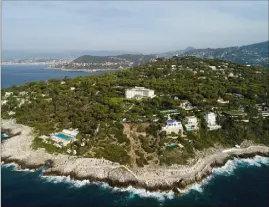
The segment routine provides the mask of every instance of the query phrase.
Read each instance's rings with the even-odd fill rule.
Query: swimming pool
[[[58,133],[54,136],[58,136],[56,137],[63,139],[67,141],[70,141],[72,138],[61,133]]]

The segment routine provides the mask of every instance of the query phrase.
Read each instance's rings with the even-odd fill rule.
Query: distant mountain
[[[41,58],[45,59],[54,58],[71,58],[76,59],[71,63],[90,63],[88,64],[96,63],[115,62],[119,65],[123,67],[127,65],[138,65],[146,62],[153,58],[157,57],[155,54],[147,55],[118,51],[83,51],[59,52],[47,53],[43,52],[11,51],[5,51],[5,49],[2,53],[2,59],[7,60],[13,58],[23,59],[30,58]],[[268,54],[269,40],[264,42],[259,43],[237,47],[239,46],[232,47],[220,48],[216,48],[196,49],[192,47],[187,47],[186,49],[163,53],[156,54],[159,57],[171,57],[176,55],[181,56],[194,56],[204,58],[214,58],[222,60],[226,60],[247,65],[257,65],[262,66],[268,68],[269,63]]]
[[[180,55],[186,52],[191,51],[196,49],[193,47],[187,47],[186,49],[182,50],[180,50],[169,52],[158,54],[158,57],[171,57],[175,55]]]
[[[238,47],[236,47],[218,48],[214,49],[210,48],[204,49],[195,49],[187,51],[184,52],[179,55],[182,56],[193,56],[205,58],[214,58],[224,60],[228,60],[234,62],[243,64],[248,65],[257,65],[262,66],[268,68],[269,62],[268,54],[269,40],[264,42]]]

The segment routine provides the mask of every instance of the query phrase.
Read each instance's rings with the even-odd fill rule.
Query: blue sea
[[[74,181],[67,177],[61,177],[57,176],[47,177],[42,175],[42,169],[36,171],[30,170],[20,170],[13,164],[1,165],[1,198],[2,206],[101,206],[245,206],[260,206],[269,207],[269,158],[257,156],[252,159],[237,159],[227,162],[223,167],[215,169],[212,175],[206,179],[200,184],[193,185],[190,189],[185,191],[179,196],[175,195],[171,192],[168,193],[148,192],[144,190],[138,190],[131,187],[126,189],[112,188],[104,183],[90,183],[87,181]],[[41,66],[4,66],[2,69],[2,87],[8,87],[14,85],[19,85],[30,81],[45,80],[49,78],[62,78],[66,76],[71,77],[86,75],[94,75],[82,72],[66,72],[54,70],[46,70]]]

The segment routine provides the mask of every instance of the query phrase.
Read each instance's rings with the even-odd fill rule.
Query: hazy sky
[[[148,53],[151,52],[161,52],[182,49],[189,46],[197,48],[220,47],[249,44],[268,40],[268,1],[221,1],[217,2],[211,1],[117,1],[103,1],[99,2],[91,1],[16,1],[4,1],[2,3],[2,46],[4,50],[32,50],[45,51],[100,50],[135,51]]]

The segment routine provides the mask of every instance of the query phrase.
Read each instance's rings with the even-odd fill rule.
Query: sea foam
[[[214,168],[211,175],[204,179],[199,183],[195,183],[191,185],[186,189],[182,190],[179,189],[179,193],[186,194],[192,191],[196,191],[200,193],[202,193],[204,188],[215,176],[229,176],[233,175],[235,170],[239,167],[247,167],[251,166],[260,167],[263,165],[269,166],[269,158],[256,155],[254,158],[245,158],[243,159],[235,158],[232,160],[227,161],[225,165],[221,167],[217,168]]]
[[[113,187],[104,182],[91,182],[88,180],[81,180],[83,181],[75,180],[71,179],[70,176],[41,176],[41,179],[45,182],[56,183],[65,183],[69,185],[69,187],[73,187],[78,188],[82,187],[86,185],[96,185],[103,189],[108,189],[112,191],[113,192],[126,192],[130,193],[129,199],[137,195],[144,198],[148,197],[155,198],[161,201],[165,200],[165,198],[170,199],[174,198],[174,194],[172,191],[166,192],[151,192],[144,189],[138,189],[131,186],[127,187],[128,188]]]
[[[146,198],[154,198],[159,200],[160,201],[164,201],[166,199],[173,199],[175,195],[173,191],[163,192],[158,191],[154,192],[148,191],[144,189],[138,189],[131,186],[130,186],[126,188],[111,187],[113,192],[126,192],[130,193],[130,198],[134,197],[134,195],[138,195],[139,197]]]
[[[246,167],[253,166],[260,167],[263,165],[269,166],[269,158],[256,155],[254,158],[245,158],[243,159],[235,158],[232,160],[227,161],[225,165],[222,167],[213,169],[213,175],[222,175],[226,176],[233,175],[235,169],[239,167]]]
[[[1,162],[1,166],[5,168],[9,168],[13,171],[29,172],[35,172],[35,171],[34,169],[30,169],[26,168],[25,169],[21,169],[19,165],[13,162],[11,163],[6,163],[6,164],[3,162]]]
[[[69,185],[69,187],[72,187],[79,188],[86,185],[86,184],[90,184],[91,183],[87,180],[81,180],[83,181],[78,180],[74,180],[69,177],[71,176],[46,176],[42,175],[41,178],[43,181],[53,183],[65,183]]]

